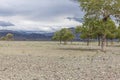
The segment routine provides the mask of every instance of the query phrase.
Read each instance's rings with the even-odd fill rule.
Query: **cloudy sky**
[[[81,24],[80,18],[84,17],[83,16],[83,12],[80,10],[79,5],[77,2],[73,2],[70,0],[0,0],[0,29],[17,30],[37,31],[53,31],[59,29],[63,27],[73,27]]]

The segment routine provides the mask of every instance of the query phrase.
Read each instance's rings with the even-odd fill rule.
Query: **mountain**
[[[0,37],[4,36],[9,33],[15,34],[14,35],[14,39],[17,41],[44,41],[42,40],[46,41],[50,41],[51,39],[54,34],[54,32],[50,32],[38,31],[20,31],[6,30],[0,30]],[[80,34],[76,34],[75,32],[75,28],[73,26],[72,28],[68,28],[71,30],[75,37],[74,41],[79,41],[80,39]]]
[[[49,33],[45,32],[41,32],[31,31],[19,31],[5,30],[0,30],[0,37],[4,36],[8,33],[10,33],[14,34],[14,39],[20,41],[25,40],[26,41],[30,40],[28,41],[36,41],[43,40],[47,41],[51,40],[52,37],[54,33],[52,32],[47,32]]]

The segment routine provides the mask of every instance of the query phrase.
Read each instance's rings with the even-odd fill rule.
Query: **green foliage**
[[[76,29],[76,33],[81,33],[80,37],[83,39],[92,38],[94,35],[94,31],[93,33],[94,29],[93,31],[94,27],[94,21],[92,21],[92,19],[85,18],[85,20],[82,26],[77,26]]]
[[[94,35],[98,36],[98,35],[102,37],[102,42],[101,46],[103,50],[105,45],[106,39],[107,38],[114,38],[115,36],[116,27],[115,24],[111,18],[110,20],[111,16],[115,18],[117,22],[118,21],[119,23],[120,19],[119,21],[120,17],[120,0],[98,0],[100,1],[96,0],[78,0],[80,3],[80,5],[82,9],[85,13],[84,19],[85,21],[85,25],[88,31],[88,29],[89,29],[88,33],[92,31],[93,33],[93,34],[91,32],[90,36],[91,34],[93,35],[94,33]],[[90,28],[87,28],[88,27]]]
[[[74,36],[72,32],[70,32],[72,31],[66,28],[64,28],[59,31],[55,32],[53,38],[51,39],[56,40],[64,41],[65,42],[70,41],[74,39]]]
[[[62,40],[65,41],[73,40],[74,38],[74,34],[73,36],[72,32],[68,29],[65,28],[61,30],[62,36]]]
[[[104,22],[101,20],[97,20],[95,24],[94,28],[93,32],[94,30],[95,35],[97,35],[101,36],[106,35],[107,39],[108,38],[115,38],[116,28],[116,26],[114,22],[109,18],[106,22]],[[95,22],[95,21],[94,20],[94,22]],[[114,34],[114,37],[113,36]]]
[[[120,25],[117,29],[116,34],[116,38],[118,38],[120,42]]]
[[[76,33],[81,33],[82,31],[82,26],[77,26],[75,30]]]
[[[55,32],[53,38],[52,36],[52,40],[60,40],[61,38],[61,36],[60,31],[56,31],[58,32]]]
[[[120,6],[120,0],[98,0],[100,1],[96,0],[78,0],[80,3],[80,5],[85,12],[86,12],[86,16],[97,17],[101,18],[102,17],[105,19],[111,15],[115,17],[116,17],[120,16],[120,8],[119,10]]]
[[[116,34],[117,28],[114,22],[110,19],[110,21],[109,19],[106,23],[106,30],[105,34],[108,35],[106,37],[110,39],[112,39],[116,37]]]
[[[1,40],[6,40],[6,37],[1,37]]]
[[[14,40],[14,35],[10,33],[6,34],[6,36],[1,37],[1,40],[5,40],[10,41]]]
[[[10,33],[9,32],[6,36],[6,39],[9,40],[13,40],[14,35]]]
[[[111,34],[115,32],[115,24],[111,18],[110,20],[110,16],[114,17],[118,21],[119,16],[120,18],[120,0],[98,0],[100,1],[96,0],[78,0],[80,3],[80,5],[85,13],[84,20],[85,18],[85,23],[86,25],[86,22],[89,27],[93,27],[95,30],[95,34],[102,35],[106,35],[106,36]]]

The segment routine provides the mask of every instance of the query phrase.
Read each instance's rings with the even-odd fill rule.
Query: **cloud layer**
[[[10,22],[0,21],[0,26],[3,27],[14,26],[16,26]]]
[[[80,9],[79,6],[80,5],[69,0],[37,0],[1,0],[0,5],[0,21],[9,22],[9,25],[11,21],[11,26],[14,26],[12,27],[8,26],[6,29],[23,30],[38,30],[49,31],[61,28],[62,27],[70,27],[75,26],[80,24],[81,23],[73,19],[71,20],[67,19],[67,17],[77,17],[82,18],[83,14]],[[13,25],[14,24],[16,25]]]

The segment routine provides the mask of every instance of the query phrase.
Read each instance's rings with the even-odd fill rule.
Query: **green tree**
[[[63,42],[64,40],[64,44],[67,44],[67,41],[70,41],[74,39],[74,36],[71,30],[66,28],[62,28],[64,29],[61,29],[61,32],[60,30],[62,37],[61,36],[62,40]]]
[[[3,36],[2,38],[1,36],[1,40],[5,41],[6,39],[7,38]]]
[[[14,35],[10,33],[6,34],[6,36],[1,37],[1,40],[5,40],[10,41],[14,40]]]
[[[106,24],[107,28],[107,33],[106,38],[111,40],[111,45],[113,45],[113,39],[117,37],[116,36],[117,27],[114,22],[110,19],[107,21],[107,26]],[[107,42],[108,42],[108,41],[107,40]],[[107,43],[107,45],[108,45],[108,44]]]
[[[81,39],[87,40],[87,46],[88,46],[90,41],[91,33],[88,27],[84,26],[77,26],[76,31],[76,33],[81,33],[80,36]]]
[[[120,25],[117,29],[116,34],[116,39],[117,37],[119,41],[117,42],[120,42]]]
[[[94,25],[92,21],[92,19],[90,19],[86,18],[84,21],[83,25],[81,26],[77,26],[76,31],[76,33],[81,33],[80,38],[87,40],[87,45],[89,45],[90,41],[90,39],[92,39],[94,34],[93,31],[94,27],[93,29]]]
[[[52,38],[52,40],[55,40],[60,41],[60,45],[62,40],[62,38],[61,40],[62,36],[60,31],[56,31],[58,32],[55,32]]]
[[[101,39],[103,32],[102,34],[102,30],[103,30],[101,26],[102,26],[101,23],[101,21],[99,20],[94,20],[93,23],[94,25],[93,30],[94,36],[98,41],[98,45],[99,47],[101,43]]]
[[[64,28],[59,31],[55,32],[54,37],[53,35],[53,40],[60,40],[60,44],[61,42],[62,41],[63,41],[65,45],[66,43],[67,45],[67,41],[72,41],[74,39],[74,35],[73,35],[72,31],[66,28]]]
[[[6,36],[6,40],[10,41],[13,40],[14,40],[14,35],[10,33],[6,34],[5,38]]]
[[[88,18],[93,18],[102,19],[102,21],[103,27],[107,27],[106,26],[106,23],[109,19],[111,16],[115,18],[118,18],[120,15],[120,0],[98,0],[100,1],[96,0],[78,0],[80,3],[80,7],[81,5],[82,9],[85,13],[85,17]],[[105,34],[102,35],[102,40],[101,47],[103,51],[105,51],[106,37],[107,36],[106,33]],[[104,28],[102,29],[104,29],[105,33],[107,30]]]

